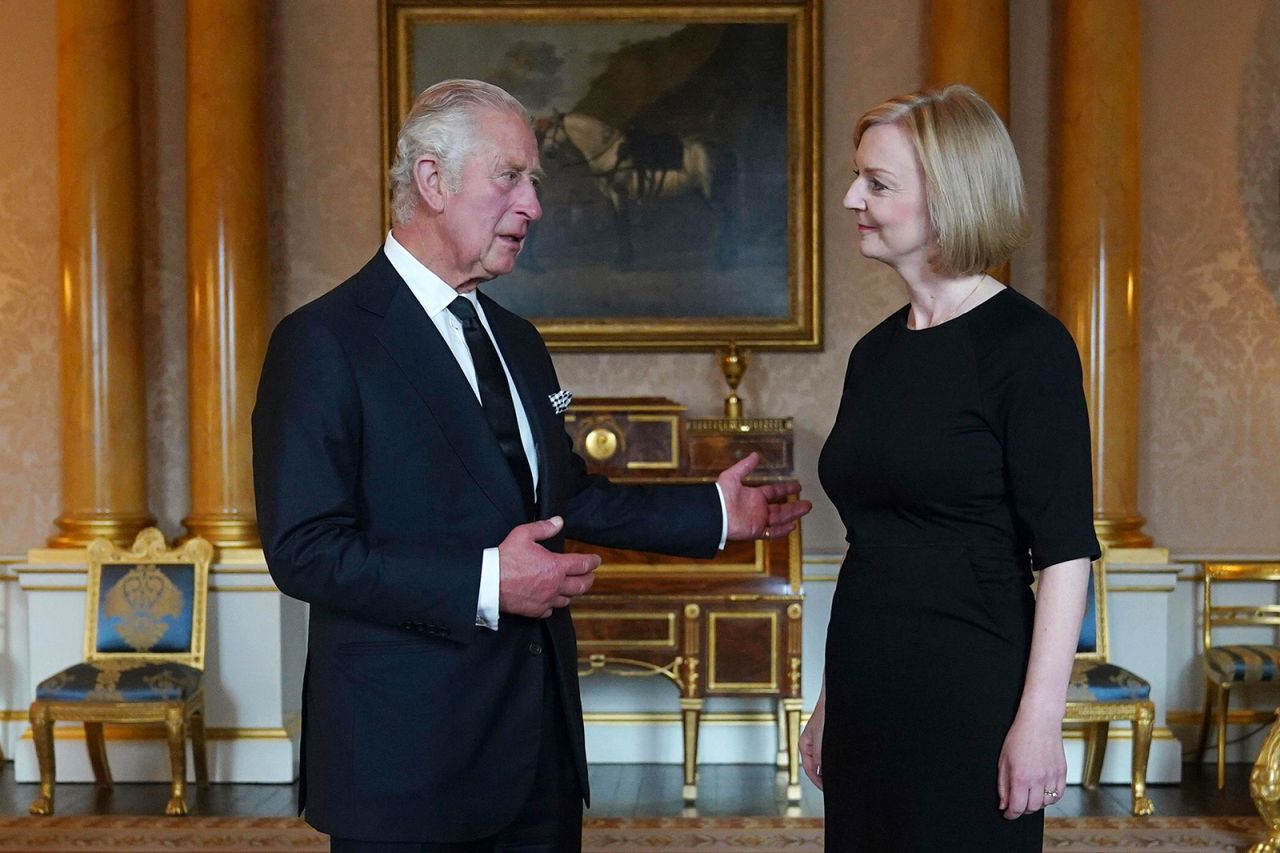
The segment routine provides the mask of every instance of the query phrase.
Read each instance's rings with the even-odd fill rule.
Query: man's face
[[[460,290],[470,290],[480,283],[511,271],[527,236],[530,225],[543,215],[537,195],[541,172],[534,134],[517,114],[487,109],[474,117],[475,142],[463,167],[458,192],[447,195],[440,221],[444,243],[446,269],[440,273],[446,281]]]

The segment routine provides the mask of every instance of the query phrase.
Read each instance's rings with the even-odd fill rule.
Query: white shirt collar
[[[395,239],[389,230],[384,245],[384,252],[396,271],[406,283],[417,300],[432,319],[445,310],[460,294],[473,302],[477,303],[477,290],[461,294],[425,266]]]

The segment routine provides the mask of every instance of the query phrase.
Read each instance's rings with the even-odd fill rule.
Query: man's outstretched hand
[[[799,494],[801,487],[797,482],[773,483],[757,486],[746,486],[741,481],[756,468],[761,458],[754,452],[722,472],[716,479],[725,500],[728,519],[728,540],[772,539],[785,536],[795,529],[798,519],[810,511],[812,504],[806,500],[788,501],[789,497]]]

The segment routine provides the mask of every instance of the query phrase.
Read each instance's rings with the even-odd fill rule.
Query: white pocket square
[[[547,396],[553,408],[556,415],[563,414],[572,402],[573,396],[571,392],[564,390],[560,390]]]

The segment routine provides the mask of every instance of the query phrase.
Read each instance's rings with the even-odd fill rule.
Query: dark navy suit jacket
[[[259,526],[270,573],[283,593],[311,603],[304,704],[303,795],[307,820],[330,835],[376,841],[458,841],[494,834],[512,820],[532,785],[538,750],[543,683],[541,621],[503,614],[498,632],[475,625],[483,548],[495,547],[525,518],[519,489],[467,379],[435,327],[381,250],[360,272],[338,287],[286,317],[272,333],[253,415],[254,474]],[[621,487],[587,474],[548,398],[560,389],[547,349],[532,325],[482,296],[485,313],[526,409],[539,456],[538,517],[564,516],[564,535],[595,544],[709,557],[718,545],[722,515],[714,486]],[[546,619],[558,672],[557,682],[584,798],[587,780],[573,627],[567,608]],[[542,544],[560,551],[561,538]]]

